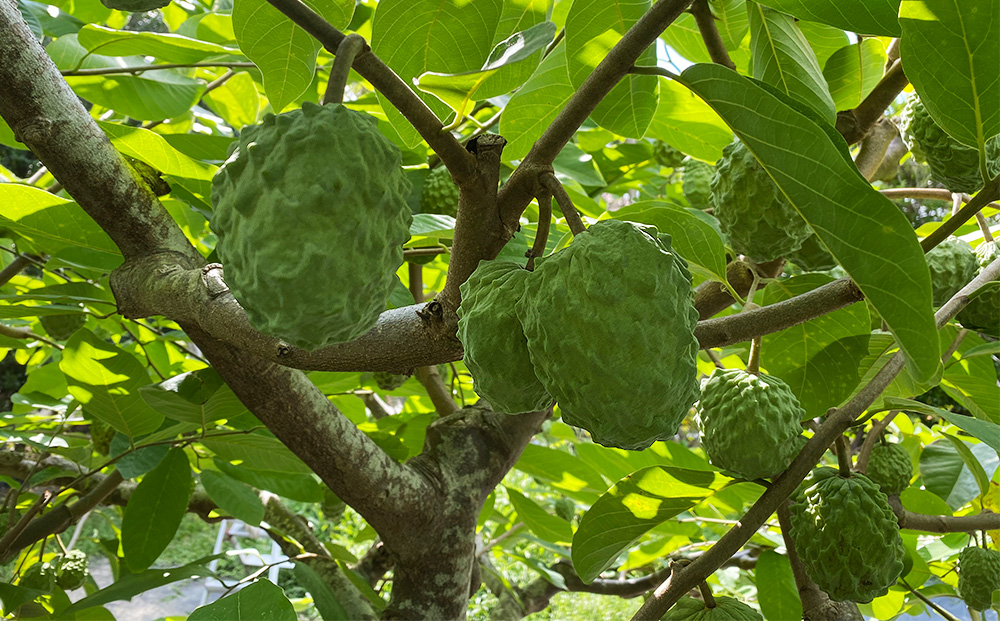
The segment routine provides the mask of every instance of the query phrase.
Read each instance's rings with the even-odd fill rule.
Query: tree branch
[[[178,63],[117,67],[104,67],[59,71],[64,76],[85,76],[127,74],[135,74],[158,70],[196,68],[204,67],[209,68],[256,68],[255,64],[251,62],[197,62],[193,63]]]
[[[862,102],[855,109],[838,112],[835,128],[842,134],[849,144],[853,144],[862,140],[871,128],[883,115],[885,111],[909,82],[904,73],[901,62],[896,60],[880,81]]]
[[[935,533],[973,533],[983,530],[995,530],[1000,529],[1000,514],[989,512],[985,512],[977,515],[955,516],[929,515],[911,512],[903,508],[899,496],[889,496],[889,503],[896,515],[900,528],[903,529]]]
[[[756,280],[765,279],[757,284],[759,289],[767,285],[766,279],[772,279],[781,274],[784,264],[784,258],[754,266],[744,261],[738,260],[731,261],[726,267],[726,277],[731,287],[741,296],[745,297],[748,293]],[[716,281],[707,281],[695,288],[695,306],[699,313],[699,320],[705,320],[710,318],[727,308],[735,301],[728,288]],[[754,269],[759,274],[759,278],[755,280]]]
[[[963,207],[949,219],[944,222],[928,236],[921,241],[921,245],[925,253],[939,244],[970,219],[974,217],[983,207],[995,200],[1000,198],[1000,175],[992,180]]]
[[[7,265],[0,271],[0,286],[4,285],[17,275],[27,267],[32,264],[32,260],[27,255],[19,254]]]
[[[867,180],[871,181],[885,158],[889,145],[898,134],[896,126],[886,117],[882,116],[874,125],[872,129],[861,142],[861,147],[855,159],[856,167]]]
[[[366,46],[354,60],[353,69],[376,88],[413,126],[427,142],[456,178],[462,182],[474,172],[474,160],[470,155],[449,132],[445,131],[442,123],[413,90],[391,69],[387,66]],[[331,53],[335,55],[345,35],[327,22],[310,8],[298,0],[267,0],[277,9],[315,38]]]
[[[713,62],[735,70],[737,69],[728,52],[717,28],[708,0],[693,0],[690,10],[696,21],[702,38]]]

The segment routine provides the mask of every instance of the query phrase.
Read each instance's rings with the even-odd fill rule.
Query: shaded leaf
[[[646,135],[663,141],[692,157],[711,162],[718,160],[722,155],[722,149],[732,141],[732,131],[713,109],[683,85],[677,82],[660,77],[659,88],[659,103]]]
[[[529,80],[513,95],[502,113],[499,132],[508,140],[502,154],[504,161],[518,160],[524,157],[536,141],[548,127],[576,90],[569,77],[565,43],[561,42],[540,64]]]
[[[122,521],[122,546],[127,564],[134,573],[147,570],[160,555],[173,538],[186,512],[191,489],[191,469],[186,455],[182,449],[172,449],[158,466],[148,473],[135,489],[125,509]]]
[[[755,580],[758,586],[758,603],[765,618],[769,621],[782,621],[788,619],[800,619],[802,615],[802,607],[791,566],[787,557],[772,550],[764,550],[757,560],[755,575]]]
[[[296,621],[297,617],[293,607],[281,588],[264,579],[259,579],[252,584],[234,593],[212,603],[198,608],[188,617],[188,621]]]
[[[549,513],[534,501],[511,487],[505,486],[510,501],[520,518],[535,535],[546,541],[553,543],[567,543],[572,541],[573,535],[572,530],[568,522]]]
[[[819,22],[842,29],[862,34],[889,36],[895,37],[901,34],[897,14],[901,0],[761,0],[764,4],[801,19]]]
[[[203,470],[200,474],[200,479],[208,495],[223,511],[252,526],[257,526],[264,519],[265,507],[256,493],[246,485],[214,470]]]
[[[859,43],[846,46],[834,53],[827,61],[823,70],[823,75],[827,82],[837,110],[846,110],[855,108],[874,88],[882,77],[886,59],[885,48],[879,40],[868,38]]]

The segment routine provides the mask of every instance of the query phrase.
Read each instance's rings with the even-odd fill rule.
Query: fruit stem
[[[706,608],[710,609],[714,608],[718,605],[715,600],[710,587],[707,582],[701,582],[699,585],[699,589],[702,595]]]
[[[572,233],[575,236],[587,230],[587,228],[579,213],[573,204],[571,199],[563,186],[551,172],[546,172],[541,175],[540,180],[543,187],[550,191],[555,198]]]
[[[761,343],[762,341],[760,337],[756,337],[752,340],[747,367],[748,372],[754,375],[759,375],[759,370],[761,350]]]
[[[552,212],[551,206],[552,198],[552,194],[546,191],[539,194],[537,198],[539,209],[539,215],[535,239],[532,246],[526,254],[528,258],[526,269],[529,271],[533,271],[535,259],[543,255],[547,244],[551,222]]]
[[[981,212],[977,212],[976,215],[977,224],[979,225],[980,229],[984,236],[984,242],[990,243],[994,241],[989,225],[984,217]]]
[[[838,459],[840,475],[845,478],[850,478],[852,463],[849,445],[845,436],[841,434],[836,441],[836,452]]]
[[[351,34],[346,36],[338,46],[323,100],[323,104],[342,103],[351,68],[356,56],[367,47],[364,38],[356,34]]]

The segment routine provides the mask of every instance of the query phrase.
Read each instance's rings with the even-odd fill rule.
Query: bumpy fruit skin
[[[448,215],[453,217],[457,216],[457,211],[459,196],[459,190],[453,181],[450,173],[447,168],[441,166],[430,171],[424,181],[420,201],[421,213],[434,213]]]
[[[799,249],[813,232],[785,197],[743,142],[736,141],[725,147],[711,184],[711,204],[722,229],[734,250],[758,261],[769,261],[783,257]]]
[[[836,468],[821,467],[810,473],[800,487],[790,507],[791,535],[809,577],[834,600],[866,603],[879,596],[886,594],[902,572],[905,553],[896,518],[884,495],[875,483],[862,474],[853,474],[850,478],[841,477]]]
[[[945,132],[933,119],[918,97],[912,95],[902,113],[902,138],[916,158],[921,161],[926,161],[933,179],[952,192],[974,192],[982,188],[984,184],[979,166],[978,150],[962,144]],[[994,137],[986,142],[988,166],[993,177],[1000,171],[1000,137]]]
[[[21,574],[18,585],[25,588],[33,589],[49,593],[54,590],[56,583],[56,567],[50,562],[34,563]]]
[[[1000,289],[980,295],[972,299],[969,303],[957,316],[958,321],[965,327],[996,337],[1000,338]],[[976,249],[975,254],[981,271],[1000,256],[1000,245],[996,241],[981,243]]]
[[[565,422],[589,430],[595,443],[640,451],[655,442],[673,436],[698,395],[696,360],[699,345],[693,334],[698,316],[693,303],[690,274],[686,262],[671,249],[670,236],[658,234],[655,227],[605,219],[577,236],[569,247],[540,262],[530,277],[526,293],[516,302],[516,311],[526,334],[530,358],[540,382],[558,402]]]
[[[966,548],[960,553],[958,563],[958,590],[960,596],[966,604],[972,608],[982,611],[988,610],[992,604],[992,594],[994,590],[1000,589],[1000,552],[972,546]]]
[[[225,280],[257,329],[308,350],[357,338],[373,327],[396,283],[396,272],[403,260],[402,244],[408,240],[412,215],[406,201],[411,186],[402,173],[400,150],[378,131],[375,119],[337,104],[322,106],[306,103],[301,110],[266,117],[260,125],[243,128],[236,150],[213,178],[212,198],[215,208],[211,224],[219,239],[217,249],[225,268]]]
[[[407,380],[409,376],[402,374],[396,374],[389,372],[374,372],[373,378],[380,389],[386,391],[391,391],[396,389],[403,385]]]
[[[171,0],[101,0],[101,2],[106,8],[129,12],[144,12],[149,11],[167,6]]]
[[[53,340],[62,341],[69,339],[78,329],[82,328],[86,321],[86,315],[79,313],[68,313],[70,314],[50,315],[43,315],[38,318],[46,332]]]
[[[702,433],[702,445],[712,464],[748,479],[770,478],[785,470],[802,446],[800,421],[806,417],[804,410],[787,384],[779,378],[763,374],[755,375],[740,369],[716,369],[702,387],[697,411]]]
[[[898,495],[908,487],[913,474],[912,464],[909,453],[899,444],[878,444],[872,449],[866,473],[867,477],[878,485],[883,492],[888,495]]]
[[[683,195],[687,199],[691,206],[700,209],[705,209],[709,207],[711,195],[711,184],[715,170],[713,166],[707,163],[690,158],[683,159],[682,188]]]
[[[90,425],[90,434],[95,451],[102,455],[109,455],[111,442],[117,431],[107,423],[99,419],[94,419]]]
[[[80,588],[84,585],[89,574],[87,557],[81,550],[69,550],[65,555],[58,559],[56,576],[56,584],[61,588],[65,590],[71,590]]]
[[[933,302],[935,306],[941,306],[974,278],[978,267],[976,257],[970,245],[965,241],[955,238],[949,238],[928,252],[925,257],[930,272],[933,292]]]
[[[798,266],[804,271],[820,272],[830,270],[837,266],[836,261],[830,253],[822,246],[815,235],[810,235],[803,243],[801,247],[797,250],[788,254],[786,258]]]
[[[572,522],[576,514],[576,505],[571,499],[564,497],[557,500],[554,507],[556,515],[569,522]]]
[[[474,390],[490,404],[494,410],[513,414],[543,410],[553,401],[540,381],[529,357],[527,340],[515,310],[515,302],[526,295],[527,278],[532,274],[515,263],[506,261],[481,261],[478,267],[460,288],[462,300],[459,310],[458,336],[464,347],[464,360],[474,380]]]
[[[715,597],[716,607],[707,609],[704,602],[685,595],[662,617],[661,621],[763,621],[763,617],[752,608],[736,599],[725,597]]]
[[[685,158],[684,154],[670,145],[660,140],[654,140],[653,145],[654,158],[660,166],[672,168],[677,168],[681,166]]]

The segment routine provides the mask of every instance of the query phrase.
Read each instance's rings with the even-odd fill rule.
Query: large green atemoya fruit
[[[734,251],[758,261],[771,261],[787,255],[799,249],[813,232],[743,142],[735,141],[724,148],[711,184],[711,203],[714,214]]]
[[[703,385],[697,411],[702,434],[702,446],[712,464],[748,479],[770,478],[784,471],[803,445],[801,422],[807,415],[798,400],[787,384],[779,378],[764,374],[755,375],[740,369],[716,369]]]
[[[447,168],[441,166],[428,172],[424,180],[421,193],[420,204],[421,213],[435,213],[456,217],[459,198],[459,188],[454,182]]]
[[[993,289],[979,294],[971,299],[966,307],[962,309],[957,316],[958,321],[967,328],[1000,338],[1000,288],[993,284]],[[1000,256],[1000,244],[995,241],[981,243],[974,251],[981,271]]]
[[[575,237],[570,246],[540,262],[528,280],[525,294],[514,304],[528,342],[528,350],[535,373],[549,394],[557,400],[565,422],[589,430],[595,443],[638,451],[657,441],[673,436],[698,395],[696,360],[699,345],[693,333],[699,315],[694,307],[690,273],[684,260],[672,250],[670,236],[658,234],[654,227],[616,220],[604,220]]]
[[[904,141],[917,160],[925,161],[930,169],[931,177],[952,192],[974,192],[983,187],[984,183],[980,167],[978,150],[961,143],[948,134],[936,123],[918,97],[914,95],[908,101],[902,114],[901,133]],[[997,175],[1000,170],[1000,135],[986,141],[987,162],[991,177]]]
[[[925,258],[930,272],[933,294],[933,304],[938,307],[944,304],[970,281],[976,276],[978,266],[975,254],[969,244],[960,239],[950,237],[926,253]]]
[[[301,110],[266,117],[260,125],[243,128],[236,150],[213,178],[212,199],[215,206],[211,224],[219,239],[217,250],[225,268],[226,282],[256,328],[308,350],[357,338],[373,327],[396,284],[396,271],[403,262],[403,243],[408,240],[412,215],[406,201],[411,186],[402,172],[400,150],[378,131],[375,119],[337,104],[320,106],[306,102]]]
[[[47,562],[37,562],[22,572],[19,579],[18,586],[45,592],[49,593],[53,591],[56,585],[56,580],[57,568],[53,563]]]
[[[684,596],[662,617],[661,621],[763,621],[763,617],[754,609],[740,601],[730,597],[715,597],[715,607],[707,608],[704,602],[689,596]]]
[[[958,561],[958,591],[960,596],[967,605],[983,612],[991,607],[993,591],[1000,590],[1000,552],[974,546],[966,547],[960,554]]]
[[[790,507],[791,536],[809,577],[834,600],[865,603],[886,593],[901,575],[905,553],[896,518],[885,495],[873,481],[860,473],[844,478],[836,468],[822,467],[812,471],[801,484]]]
[[[682,179],[682,193],[693,208],[704,209],[709,208],[711,195],[711,184],[715,170],[713,165],[688,157],[683,160]]]
[[[898,495],[908,487],[913,474],[913,468],[909,453],[900,444],[877,444],[871,451],[866,472],[866,476],[878,485],[882,491],[888,495]]]
[[[475,271],[460,288],[462,299],[459,309],[458,336],[464,347],[464,361],[474,379],[474,390],[491,404],[494,410],[513,414],[545,409],[553,400],[537,377],[528,352],[528,344],[515,309],[515,302],[525,294],[529,272],[512,261],[481,261]]]

